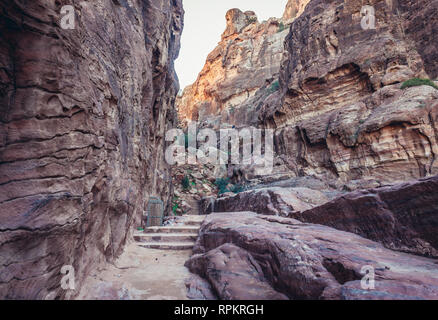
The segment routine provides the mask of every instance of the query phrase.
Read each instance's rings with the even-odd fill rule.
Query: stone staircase
[[[192,249],[198,236],[199,229],[205,216],[184,216],[179,219],[177,224],[168,226],[154,227],[150,227],[141,232],[134,234],[134,239],[139,246],[151,249],[174,250],[188,250]]]

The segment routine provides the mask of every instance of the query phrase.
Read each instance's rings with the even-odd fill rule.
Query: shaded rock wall
[[[438,257],[438,176],[393,186],[352,192],[320,206],[303,212],[293,212],[289,216],[304,222],[322,224],[341,230],[351,232],[380,243],[391,249],[427,256]]]
[[[171,190],[169,171],[164,160],[164,131],[173,124],[175,117],[173,106],[178,87],[172,61],[177,57],[183,16],[181,0],[121,1],[73,1],[76,15],[76,26],[74,30],[60,29],[61,7],[71,1],[10,1],[0,2],[0,36],[2,43],[0,50],[0,298],[67,298],[66,292],[60,289],[60,270],[63,265],[74,265],[76,277],[76,286],[80,286],[85,275],[100,262],[113,259],[120,254],[134,226],[139,224],[150,196],[159,196],[168,208]]]

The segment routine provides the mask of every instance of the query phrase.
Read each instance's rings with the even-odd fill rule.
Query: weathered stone
[[[209,55],[205,65],[194,84],[185,88],[183,95],[177,99],[178,116],[185,121],[199,121],[203,126],[222,127],[226,124],[241,126],[258,123],[258,112],[265,99],[278,89],[278,76],[284,48],[283,43],[288,32],[288,28],[293,19],[302,11],[309,0],[290,0],[283,19],[272,18],[265,22],[259,23],[253,11],[243,12],[238,9],[232,9],[227,12],[226,18],[227,26],[218,45]]]
[[[192,274],[189,279],[186,280],[186,286],[188,291],[187,295],[189,299],[196,300],[217,300],[216,294],[214,294],[210,284],[205,280],[198,276],[194,274]]]
[[[292,299],[438,299],[438,266],[435,260],[393,251],[385,248],[377,243],[354,234],[337,230],[326,226],[302,223],[292,219],[258,215],[254,213],[244,212],[235,213],[217,213],[207,216],[202,226],[195,250],[197,254],[186,263],[192,270],[208,280],[211,285],[220,289],[225,288],[221,280],[228,280],[233,290],[219,290],[219,298],[246,299],[250,293],[240,289],[248,286],[247,279],[256,279],[252,283],[260,288],[265,281],[265,286]],[[375,289],[366,290],[360,285],[368,267],[375,272]],[[233,275],[234,270],[239,270],[239,274]],[[230,264],[223,263],[232,260]]]
[[[74,30],[63,30],[60,26],[62,1],[10,1],[0,2],[0,36],[2,40],[0,53],[0,298],[25,299],[67,298],[67,291],[60,288],[62,266],[71,265],[75,268],[76,286],[80,287],[85,276],[101,262],[110,261],[120,255],[133,227],[138,226],[150,196],[161,197],[167,210],[170,204],[171,186],[168,182],[170,174],[162,152],[164,132],[173,124],[175,117],[173,106],[178,87],[172,61],[177,57],[183,16],[181,1],[154,0],[150,1],[74,1],[76,24]],[[73,297],[76,292],[68,292]]]
[[[359,191],[348,194],[315,208],[302,212],[293,212],[289,216],[304,222],[321,224],[357,234],[380,243],[391,249],[438,258],[438,176],[388,187]]]
[[[261,122],[267,127],[276,129],[276,152],[284,161],[290,171],[303,175],[313,175],[346,183],[351,180],[372,179],[383,184],[420,178],[438,173],[437,164],[434,160],[437,153],[436,117],[438,105],[438,90],[428,86],[423,86],[401,90],[401,83],[413,77],[427,77],[436,78],[436,56],[438,41],[434,41],[438,30],[432,14],[438,11],[438,4],[434,1],[370,1],[376,12],[376,29],[362,30],[360,10],[364,4],[357,0],[349,1],[339,0],[333,1],[311,0],[302,13],[292,22],[290,32],[285,41],[286,48],[280,73],[280,88],[278,93],[266,101],[259,116]]]
[[[225,244],[203,255],[194,255],[185,265],[193,272],[201,275],[208,280],[221,299],[226,300],[286,300],[286,296],[274,290],[267,282],[263,275],[261,267],[248,252],[231,244]]]
[[[308,210],[316,206],[330,201],[322,192],[306,188],[283,188],[273,188],[259,189],[242,192],[235,195],[227,195],[217,199],[214,203],[214,212],[226,212],[251,211],[262,214],[270,215],[287,216],[294,212],[299,211],[299,212]]]

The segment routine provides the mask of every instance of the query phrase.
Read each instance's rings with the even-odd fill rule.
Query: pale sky
[[[214,49],[221,38],[221,35],[226,27],[226,23],[225,16],[227,11],[232,8],[238,8],[243,11],[251,10],[255,12],[258,18],[259,22],[274,17],[281,18],[288,0],[183,0],[183,5],[185,12],[185,24],[182,36],[180,56],[175,62],[176,70],[179,78],[181,90],[193,83],[202,69],[209,53]]]

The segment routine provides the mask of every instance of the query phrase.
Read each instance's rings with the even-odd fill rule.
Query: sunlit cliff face
[[[243,12],[238,9],[230,9],[226,15],[226,28],[217,47],[208,56],[206,63],[197,80],[193,85],[186,87],[183,94],[177,101],[177,107],[179,111],[179,119],[186,121],[210,119],[214,115],[216,118],[215,123],[232,123],[241,122],[246,123],[251,122],[257,118],[256,114],[252,108],[257,106],[261,102],[250,101],[260,89],[265,90],[262,99],[268,94],[268,88],[277,79],[283,55],[283,44],[288,31],[288,25],[281,19],[272,18],[259,24],[256,14],[252,11]],[[242,112],[236,112],[240,108]],[[293,7],[293,3],[288,5]]]

